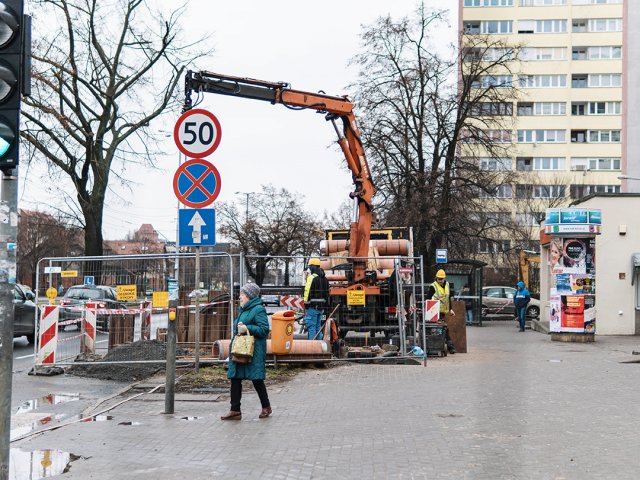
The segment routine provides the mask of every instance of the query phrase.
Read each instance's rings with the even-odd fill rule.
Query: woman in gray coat
[[[231,398],[231,407],[229,412],[220,418],[224,420],[241,420],[241,412],[242,380],[247,379],[252,381],[260,400],[262,408],[259,418],[267,418],[272,412],[265,384],[266,340],[269,333],[269,326],[267,314],[260,297],[260,287],[253,283],[248,283],[240,289],[239,301],[240,307],[238,316],[234,322],[231,346],[236,335],[244,335],[247,331],[255,338],[254,353],[251,362],[246,364],[237,363],[230,358],[227,377],[231,380],[230,394]]]

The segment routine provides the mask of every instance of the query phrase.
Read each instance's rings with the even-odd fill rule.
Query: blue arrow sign
[[[215,237],[215,209],[181,209],[179,212],[179,246],[212,246],[216,244]]]

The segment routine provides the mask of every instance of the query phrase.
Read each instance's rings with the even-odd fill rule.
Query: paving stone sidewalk
[[[640,337],[597,337],[595,344],[553,343],[547,335],[531,331],[519,333],[514,322],[495,322],[467,329],[469,353],[428,360],[428,367],[357,364],[328,369],[307,369],[290,382],[269,391],[275,414],[270,419],[258,420],[259,402],[250,385],[245,387],[242,422],[220,422],[219,417],[229,409],[227,395],[177,396],[175,415],[163,415],[163,395],[144,395],[112,409],[113,421],[74,424],[12,445],[27,450],[55,448],[81,456],[60,479],[357,479],[636,479],[640,474],[639,395],[640,365],[631,351],[640,349]],[[118,425],[122,422],[136,422],[140,425]]]

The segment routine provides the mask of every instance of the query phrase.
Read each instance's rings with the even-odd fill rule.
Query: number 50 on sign
[[[174,140],[179,150],[188,157],[195,158],[203,158],[209,155],[215,151],[219,145],[221,140],[221,127],[217,118],[209,111],[202,109],[194,109],[186,112],[180,117],[176,123],[174,130]]]

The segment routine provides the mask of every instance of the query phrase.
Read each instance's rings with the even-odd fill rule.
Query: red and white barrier
[[[299,296],[289,295],[284,295],[280,297],[280,302],[281,306],[287,307],[293,310],[302,311],[304,310],[304,302],[303,298]]]
[[[84,327],[84,335],[83,340],[81,343],[81,354],[86,353],[95,354],[96,330],[96,303],[87,303],[84,312],[84,319],[83,323]]]
[[[425,322],[435,322],[439,321],[440,305],[440,300],[425,300]]]
[[[55,354],[57,346],[57,339],[59,311],[59,307],[55,305],[45,305],[42,309],[40,324],[38,344],[39,346],[36,364],[55,364]]]

